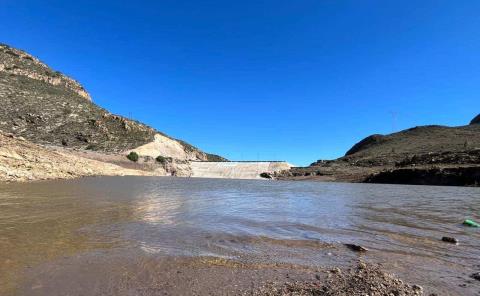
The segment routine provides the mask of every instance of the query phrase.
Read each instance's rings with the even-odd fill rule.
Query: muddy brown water
[[[381,265],[386,271],[394,273],[403,279],[422,285],[428,291],[444,295],[480,295],[480,282],[469,278],[470,274],[480,271],[480,229],[461,226],[465,218],[480,220],[480,188],[300,182],[284,182],[156,177],[101,177],[65,181],[54,181],[18,184],[0,184],[0,295],[85,295],[86,287],[103,291],[115,291],[107,287],[118,287],[122,275],[142,273],[145,278],[158,267],[157,261],[187,258],[213,258],[260,264],[288,264],[313,267],[346,266],[359,259]],[[358,254],[345,247],[344,243],[360,244],[370,250],[364,254]],[[443,236],[456,237],[460,242],[457,246],[440,241]]]

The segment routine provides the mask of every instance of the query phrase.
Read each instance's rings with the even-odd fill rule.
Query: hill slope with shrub
[[[391,164],[402,160],[406,157],[428,153],[434,153],[447,152],[451,153],[460,152],[471,149],[480,148],[480,124],[471,124],[464,126],[457,127],[435,126],[422,126],[387,135],[377,135],[369,136],[353,146],[346,154],[344,158],[352,161],[371,160],[376,163]]]
[[[175,155],[184,155],[185,159],[202,160],[207,160],[209,156],[195,147],[185,142],[171,138],[144,124],[109,112],[93,103],[88,93],[79,83],[57,71],[53,70],[36,58],[25,52],[6,45],[0,45],[0,131],[23,137],[33,143],[109,152],[120,152],[131,150],[154,141],[156,135],[160,136],[184,151],[176,151]]]
[[[309,179],[329,181],[370,182],[420,184],[455,185],[475,185],[480,184],[480,115],[473,119],[469,125],[454,127],[440,126],[436,125],[416,127],[395,133],[384,135],[377,134],[369,136],[354,145],[344,156],[334,160],[319,160],[313,163],[308,167],[299,167],[283,172],[277,177],[281,179]],[[402,179],[397,177],[400,175],[398,170],[401,170]]]

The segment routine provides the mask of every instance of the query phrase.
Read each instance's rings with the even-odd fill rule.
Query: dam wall
[[[194,161],[190,163],[192,171],[191,177],[212,178],[250,179],[261,179],[260,174],[264,172],[269,172],[271,173],[284,170],[288,170],[292,165],[286,162],[280,161],[241,161],[237,162],[233,161],[229,162],[200,162]]]

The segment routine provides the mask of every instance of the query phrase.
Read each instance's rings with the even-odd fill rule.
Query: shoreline
[[[154,159],[146,158],[138,162],[129,161],[122,153],[106,153],[84,150],[75,150],[52,146],[42,146],[13,135],[0,133],[0,182],[26,182],[46,180],[59,180],[93,176],[155,176],[204,177],[196,174],[192,171],[192,165],[187,161],[174,161],[164,164],[157,163]],[[327,165],[307,167],[281,171],[266,174],[268,178],[254,178],[252,173],[241,171],[234,175],[235,168],[230,168],[224,179],[255,179],[287,181],[341,182],[416,185],[432,185],[480,187],[480,165],[476,164],[466,165],[429,165],[394,168],[389,166],[373,167],[357,167],[349,165],[335,163]],[[211,177],[207,170],[205,177]],[[250,176],[246,178],[238,178],[243,175]],[[197,167],[199,162],[194,162]],[[280,169],[282,163],[276,169]]]

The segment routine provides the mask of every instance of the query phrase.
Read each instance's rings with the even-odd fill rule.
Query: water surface
[[[23,184],[0,184],[0,292],[15,294],[33,294],[38,281],[47,281],[68,272],[69,268],[101,259],[112,266],[133,256],[147,256],[151,258],[194,256],[210,256],[252,262],[275,262],[314,266],[345,265],[359,259],[381,264],[385,269],[443,294],[474,294],[480,291],[479,283],[469,279],[469,274],[480,270],[480,230],[462,226],[461,222],[467,218],[480,220],[480,190],[476,188],[297,182],[280,182],[212,179],[190,179],[159,177],[103,177],[64,181],[54,181]],[[359,244],[371,250],[364,255],[359,255],[343,247],[344,242]],[[459,246],[440,242],[442,236],[452,236],[460,240]]]

